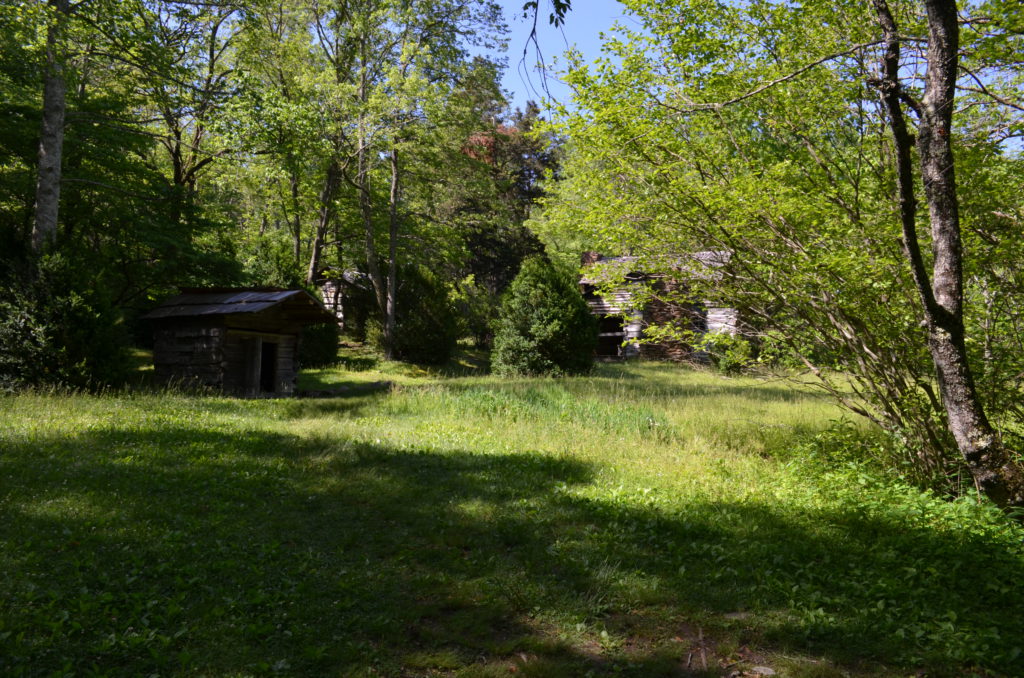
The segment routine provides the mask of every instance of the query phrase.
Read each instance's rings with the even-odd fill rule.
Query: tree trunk
[[[307,285],[315,284],[319,276],[321,259],[326,238],[334,212],[334,200],[341,178],[341,170],[336,160],[332,160],[327,170],[323,188],[320,197],[320,206],[317,225],[311,246],[310,259],[305,281]]]
[[[376,248],[372,209],[372,200],[370,180],[370,171],[366,141],[361,135],[357,159],[358,171],[359,201],[364,228],[365,247],[368,272],[374,289],[378,310],[385,321],[383,325],[384,334],[383,338],[385,358],[389,360],[393,359],[393,345],[386,320],[387,312],[387,298],[386,285],[381,271]]]
[[[62,155],[66,104],[66,86],[63,70],[58,51],[63,24],[69,11],[69,0],[50,0],[50,4],[58,13],[47,30],[46,67],[44,80],[41,131],[40,135],[34,221],[32,235],[32,250],[38,254],[50,242],[56,238],[59,212]]]
[[[1013,459],[985,415],[975,385],[966,350],[963,317],[963,297],[962,250],[953,155],[950,138],[958,63],[958,28],[956,0],[925,0],[929,35],[924,97],[919,104],[901,89],[899,77],[899,36],[886,0],[872,0],[887,43],[878,87],[889,114],[895,145],[904,246],[924,309],[929,337],[929,347],[950,431],[978,489],[1000,506],[1024,505],[1024,471]],[[915,227],[916,206],[910,153],[915,141],[908,131],[902,110],[904,101],[919,114],[917,144],[932,236],[933,259],[931,282],[921,255]]]
[[[381,272],[375,243],[370,176],[371,171],[369,141],[367,136],[365,119],[361,113],[358,125],[357,172],[357,181],[360,207],[364,229],[365,250],[368,270],[374,290],[379,314],[382,319],[385,360],[393,360],[393,343],[387,323],[387,294],[386,283]],[[366,39],[360,42],[360,75],[358,97],[364,107],[367,102],[368,96]]]
[[[299,198],[299,179],[295,171],[290,171],[290,183],[292,207],[294,214],[291,225],[294,262],[297,266],[301,261],[301,210]]]
[[[389,252],[385,328],[385,336],[387,337],[389,346],[393,344],[395,339],[396,325],[397,273],[397,246],[399,221],[398,223],[399,181],[399,158],[397,148],[393,148],[390,157],[391,179],[390,191],[389,238]]]

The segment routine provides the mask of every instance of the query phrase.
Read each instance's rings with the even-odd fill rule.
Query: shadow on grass
[[[380,675],[675,676],[726,675],[717,663],[750,645],[774,652],[810,652],[852,669],[874,662],[930,667],[933,675],[961,675],[982,656],[993,671],[1019,675],[1020,660],[1012,655],[1024,633],[1021,559],[1005,545],[948,531],[917,529],[855,512],[823,511],[802,515],[760,506],[706,500],[666,513],[636,497],[591,498],[580,492],[593,480],[593,469],[577,460],[530,453],[496,456],[457,452],[440,454],[339,440],[313,440],[263,432],[233,434],[185,427],[150,430],[98,429],[75,438],[9,442],[0,461],[4,495],[0,496],[0,674],[50,675],[64,671],[110,675],[363,675],[372,668]],[[985,640],[984,652],[957,645],[964,638]],[[693,659],[711,660],[707,671]]]

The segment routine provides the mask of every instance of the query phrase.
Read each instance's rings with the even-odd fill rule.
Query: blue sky
[[[548,2],[541,0],[542,13],[537,22],[538,41],[545,61],[550,69],[547,80],[547,88],[551,97],[566,103],[571,97],[569,90],[557,80],[557,72],[564,64],[563,52],[574,45],[583,55],[586,62],[601,56],[599,33],[607,32],[616,21],[627,24],[630,20],[617,0],[576,0],[564,26],[557,29],[548,24]],[[548,95],[543,91],[541,77],[534,68],[538,60],[533,44],[526,45],[532,23],[522,18],[523,0],[501,0],[510,29],[508,59],[509,67],[503,80],[503,87],[509,91],[512,107],[523,108],[530,98],[539,102]],[[528,50],[524,61],[524,47]]]

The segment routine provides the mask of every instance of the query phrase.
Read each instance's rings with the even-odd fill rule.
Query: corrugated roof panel
[[[179,295],[164,303],[170,305],[242,304],[260,302],[268,302],[275,303],[286,299],[297,294],[305,294],[300,290],[293,290],[289,291],[273,292],[249,291],[202,293],[190,293]]]
[[[294,305],[289,312],[294,313],[303,319],[314,320],[321,317],[334,319],[332,314],[323,307],[321,303],[303,290],[262,291],[258,290],[219,290],[206,293],[193,291],[173,297],[143,317],[149,319],[197,316],[226,315],[261,312],[291,299]]]
[[[172,305],[167,304],[157,308],[143,317],[151,319],[174,317],[231,314],[259,312],[275,306],[277,302],[268,302],[236,304],[200,304],[196,303],[186,304],[176,303]],[[178,300],[170,300],[175,303]]]

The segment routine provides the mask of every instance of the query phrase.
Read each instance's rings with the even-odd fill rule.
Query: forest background
[[[497,3],[352,1],[331,4],[283,2],[57,2],[5,3],[0,29],[4,115],[0,130],[0,216],[5,288],[3,343],[21,350],[4,352],[0,371],[8,383],[55,381],[81,385],[113,380],[124,360],[115,347],[147,341],[139,315],[179,287],[259,285],[314,288],[329,280],[340,283],[352,298],[349,328],[365,336],[368,324],[388,356],[444,361],[445,355],[423,355],[396,336],[402,320],[438,316],[427,326],[442,345],[454,334],[486,337],[497,299],[526,255],[539,252],[542,245],[523,225],[543,174],[557,169],[556,140],[533,132],[539,109],[510,110],[500,86],[507,29]],[[404,334],[420,334],[423,322]]]

